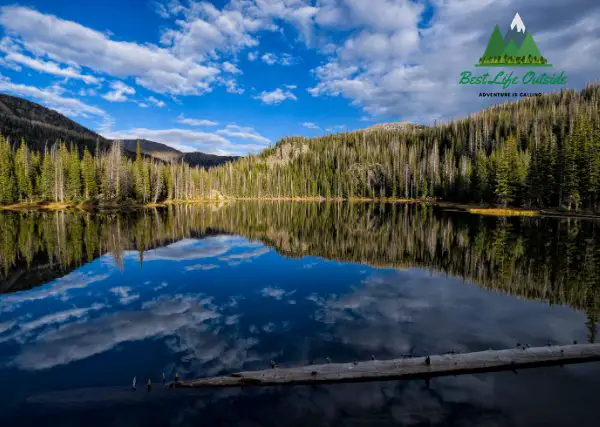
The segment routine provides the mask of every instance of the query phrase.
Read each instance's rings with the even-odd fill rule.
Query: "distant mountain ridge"
[[[138,141],[140,144],[141,153],[149,155],[167,162],[180,160],[182,154],[180,151],[161,143],[156,142],[144,139],[125,139],[120,141],[124,149],[134,153],[136,152]]]
[[[0,134],[8,137],[12,144],[19,144],[23,138],[30,148],[39,151],[59,140],[79,146],[82,151],[85,146],[91,153],[95,153],[96,148],[104,151],[109,149],[114,141],[106,138],[68,118],[59,112],[25,99],[4,94],[0,94]],[[164,144],[140,138],[141,153],[166,162],[179,161],[183,160],[192,166],[213,167],[237,159],[237,156],[222,156],[198,152],[184,153]],[[126,156],[132,159],[135,155],[138,140],[133,139],[120,141]]]
[[[192,166],[213,167],[238,159],[240,156],[224,156],[204,153],[202,152],[187,152],[185,153],[164,144],[144,139],[131,139],[127,140],[123,140],[122,144],[125,150],[136,153],[138,141],[140,144],[140,152],[142,153],[167,162],[178,162],[182,160]]]

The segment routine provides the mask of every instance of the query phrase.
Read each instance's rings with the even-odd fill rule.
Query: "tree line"
[[[287,137],[260,153],[214,168],[191,167],[184,162],[164,163],[141,156],[139,146],[134,160],[124,156],[117,141],[107,151],[98,147],[92,151],[60,141],[41,150],[30,150],[26,142],[12,144],[0,136],[0,204],[45,200],[58,202],[85,200],[104,201],[134,199],[141,203],[154,203],[166,200],[212,199],[216,197],[257,198],[432,198],[455,202],[494,204],[510,206],[600,211],[600,84],[591,84],[579,92],[567,90],[495,106],[463,119],[428,127],[366,130],[313,138]]]

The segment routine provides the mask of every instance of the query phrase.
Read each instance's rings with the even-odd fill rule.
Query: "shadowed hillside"
[[[208,168],[221,165],[228,162],[238,159],[240,157],[234,156],[223,156],[198,152],[188,152],[184,153],[165,144],[143,139],[138,140],[126,140],[122,141],[122,145],[125,150],[135,153],[137,149],[137,145],[139,140],[141,153],[168,162],[179,162],[183,159],[185,163],[192,167],[198,166]]]
[[[23,138],[31,150],[40,152],[60,141],[78,147],[79,152],[83,153],[84,146],[92,154],[107,152],[114,141],[108,139],[68,118],[61,113],[24,99],[0,93],[0,134],[8,138],[13,146],[18,146]],[[188,153],[183,153],[162,143],[140,139],[142,156],[147,156],[166,162],[177,162],[182,159],[191,166],[212,167],[237,159],[235,156],[220,156],[198,152]],[[124,150],[123,154],[129,158],[134,158],[138,140],[125,140],[120,143]]]
[[[23,138],[32,149],[39,151],[59,140],[76,145],[80,147],[85,146],[92,153],[96,152],[97,143],[100,150],[106,150],[110,148],[111,141],[69,119],[65,116],[53,110],[21,98],[0,94],[0,134],[9,138],[13,145],[19,144]]]
[[[148,140],[143,139],[135,140],[129,139],[121,141],[122,147],[126,150],[135,153],[139,142],[141,153],[168,162],[176,161],[180,160],[182,154],[180,151],[163,144]]]

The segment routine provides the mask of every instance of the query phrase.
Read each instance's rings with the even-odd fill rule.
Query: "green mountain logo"
[[[481,67],[512,66],[510,67],[547,67],[551,66],[546,59],[541,53],[535,42],[531,33],[527,31],[520,16],[517,12],[511,24],[509,29],[504,37],[503,37],[497,24],[490,37],[486,50],[476,66]]]

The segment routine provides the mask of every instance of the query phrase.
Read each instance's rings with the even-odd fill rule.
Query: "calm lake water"
[[[429,389],[423,381],[206,391],[168,390],[162,386],[162,372],[170,379],[176,371],[185,379],[268,367],[271,359],[286,367],[330,358],[335,362],[416,355],[513,347],[519,342],[536,345],[595,342],[600,305],[600,222],[568,219],[493,218],[412,205],[271,203],[178,207],[127,214],[47,213],[1,213],[0,220],[0,419],[3,425],[102,426],[172,425],[177,426],[351,426],[428,425],[473,426],[595,426],[599,425],[600,364],[432,379]],[[154,381],[150,394],[144,388],[147,376]],[[138,390],[131,391],[132,377],[138,378]]]

